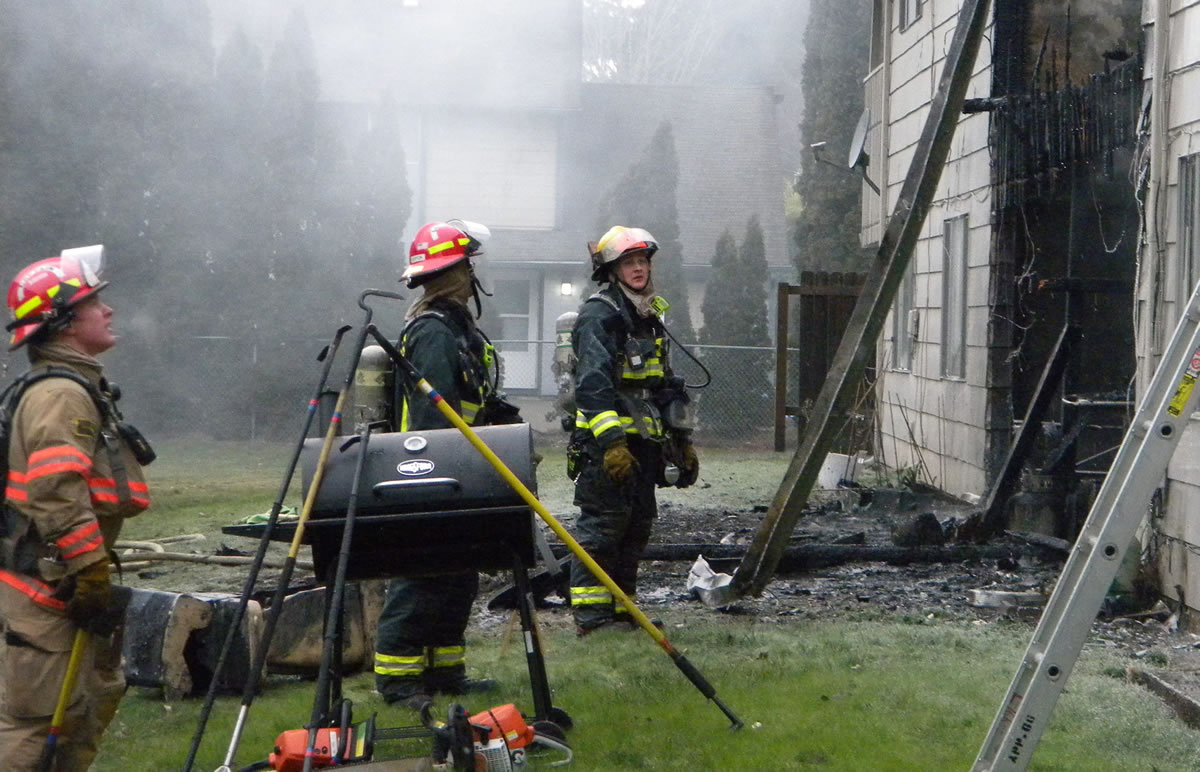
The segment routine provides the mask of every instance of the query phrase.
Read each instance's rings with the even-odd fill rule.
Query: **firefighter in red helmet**
[[[483,310],[479,294],[487,294],[476,275],[474,263],[481,255],[490,231],[480,224],[453,220],[422,225],[411,245],[408,266],[401,277],[410,288],[420,288],[423,292],[409,307],[398,347],[467,424],[475,426],[520,422],[518,410],[505,401],[498,389],[498,363],[491,342],[474,323]],[[491,680],[467,678],[465,631],[479,584],[476,570],[415,578],[391,579],[376,636],[375,669],[377,688],[388,703],[418,708],[438,693],[455,695],[486,690],[496,685]],[[449,423],[425,396],[395,372],[396,393],[393,408],[396,431],[451,428]],[[467,306],[474,299],[475,317]]]
[[[123,422],[97,356],[115,345],[111,308],[100,298],[103,246],[64,250],[60,256],[37,261],[19,272],[9,288],[7,303],[12,316],[10,349],[25,348],[32,367],[15,385],[18,402],[11,422],[3,538],[0,542],[0,614],[6,622],[3,703],[0,707],[0,756],[9,770],[37,769],[78,630],[87,632],[75,689],[55,750],[55,769],[87,770],[105,729],[115,713],[125,687],[121,661],[123,607],[110,580],[111,551],[124,519],[144,511],[150,505],[142,465],[153,459],[145,445],[135,455],[130,429]]]

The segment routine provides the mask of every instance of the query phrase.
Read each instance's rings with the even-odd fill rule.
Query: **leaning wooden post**
[[[827,377],[817,399],[803,439],[787,471],[785,477],[730,586],[733,595],[760,594],[770,580],[814,484],[837,429],[832,419],[834,410],[845,403],[848,393],[861,379],[873,341],[877,339],[917,241],[939,181],[963,105],[987,17],[988,0],[965,0],[960,10],[955,34],[944,63],[942,76],[911,165],[862,290]]]

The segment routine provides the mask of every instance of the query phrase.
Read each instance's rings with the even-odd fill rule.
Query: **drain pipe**
[[[1169,87],[1167,81],[1169,52],[1170,0],[1155,0],[1150,116],[1149,178],[1144,206],[1144,220],[1146,231],[1146,249],[1138,269],[1139,275],[1136,304],[1139,309],[1137,330],[1143,354],[1137,368],[1137,392],[1142,393],[1152,377],[1160,353],[1162,329],[1167,320],[1161,318],[1161,296],[1168,283],[1165,274],[1165,235],[1162,231],[1160,196],[1166,181],[1166,166],[1168,106]]]

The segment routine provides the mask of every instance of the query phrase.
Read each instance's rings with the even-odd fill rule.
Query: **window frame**
[[[906,30],[922,17],[923,5],[923,0],[898,0],[897,6],[898,12],[898,26],[901,31]]]
[[[890,366],[893,371],[912,373],[916,338],[910,329],[911,322],[915,308],[915,261],[910,260],[899,284],[893,309],[892,331],[893,337],[893,361]]]
[[[941,374],[944,379],[965,380],[967,351],[966,333],[967,327],[967,277],[969,261],[969,223],[967,213],[944,219],[942,244],[941,353]],[[961,227],[961,233],[954,232]]]
[[[506,351],[514,353],[527,353],[531,350],[530,329],[534,321],[535,301],[533,294],[533,284],[528,277],[498,277],[492,279],[492,290],[495,297],[494,303],[496,315],[501,325],[495,332],[497,341],[504,341]],[[523,328],[522,337],[510,338],[506,332],[515,321]],[[516,299],[523,300],[523,310],[502,307],[507,299]],[[501,289],[502,284],[516,291],[509,293]]]
[[[1188,302],[1200,276],[1200,152],[1179,157],[1178,204],[1178,257],[1176,269],[1176,280],[1179,291],[1178,300],[1181,307]]]

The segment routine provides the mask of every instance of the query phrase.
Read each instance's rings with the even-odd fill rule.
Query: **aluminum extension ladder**
[[[1196,385],[1200,372],[1200,288],[1198,284],[1162,357],[1039,622],[1019,668],[975,762],[971,772],[1026,769],[1090,631],[1094,619],[1157,489],[1196,403]]]

